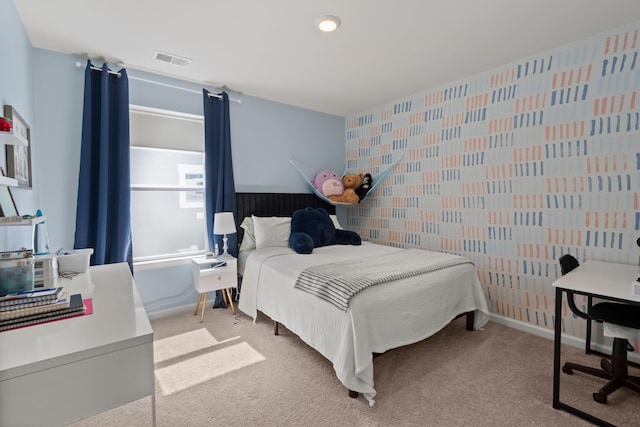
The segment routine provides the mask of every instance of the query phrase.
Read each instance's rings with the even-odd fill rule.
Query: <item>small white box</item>
[[[65,254],[59,254],[57,258],[58,262],[58,272],[61,273],[70,272],[83,273],[88,271],[90,263],[90,258],[93,253],[93,248],[88,248],[86,249],[77,249]]]

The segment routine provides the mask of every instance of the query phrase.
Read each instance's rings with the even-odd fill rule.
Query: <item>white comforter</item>
[[[390,349],[420,341],[438,332],[459,314],[475,310],[474,328],[479,329],[488,321],[489,313],[483,292],[473,264],[466,264],[396,281],[373,286],[354,297],[346,313],[331,304],[307,293],[294,289],[296,279],[301,271],[308,267],[348,259],[378,256],[402,249],[365,242],[360,246],[333,245],[314,249],[312,255],[299,255],[289,248],[275,247],[257,250],[248,257],[243,277],[239,309],[256,320],[258,310],[281,323],[332,362],[338,379],[349,389],[362,393],[372,406],[376,393],[373,380],[373,353],[381,353]],[[438,254],[424,250],[426,257]]]

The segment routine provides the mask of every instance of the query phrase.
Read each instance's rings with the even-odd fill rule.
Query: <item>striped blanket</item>
[[[336,262],[309,267],[302,271],[295,282],[295,288],[316,296],[332,304],[343,311],[347,311],[351,299],[356,295],[370,286],[423,274],[472,262],[466,258],[454,255],[415,249],[407,250],[373,258],[355,259]]]

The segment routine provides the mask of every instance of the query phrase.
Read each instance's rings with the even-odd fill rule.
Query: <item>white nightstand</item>
[[[231,306],[232,312],[235,316],[235,310],[229,288],[237,288],[237,259],[230,255],[225,256],[219,255],[211,258],[200,257],[192,259],[192,273],[195,289],[198,293],[198,300],[194,314],[196,316],[202,299],[201,323],[203,322],[204,314],[208,292],[222,290],[224,300]],[[221,262],[227,263],[221,267],[215,265]],[[204,293],[204,298],[201,297]]]

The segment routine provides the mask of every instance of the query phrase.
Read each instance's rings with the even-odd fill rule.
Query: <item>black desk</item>
[[[556,289],[554,344],[554,368],[553,405],[554,409],[561,409],[596,424],[604,426],[613,426],[609,423],[561,402],[560,401],[560,377],[562,322],[562,301],[564,292],[568,291],[589,297],[589,305],[592,298],[598,298],[613,301],[628,303],[640,304],[640,297],[631,294],[631,284],[640,272],[640,267],[631,265],[596,261],[588,261],[555,281],[553,285]],[[587,353],[591,350],[588,336],[587,347]],[[590,335],[590,327],[587,334]]]

